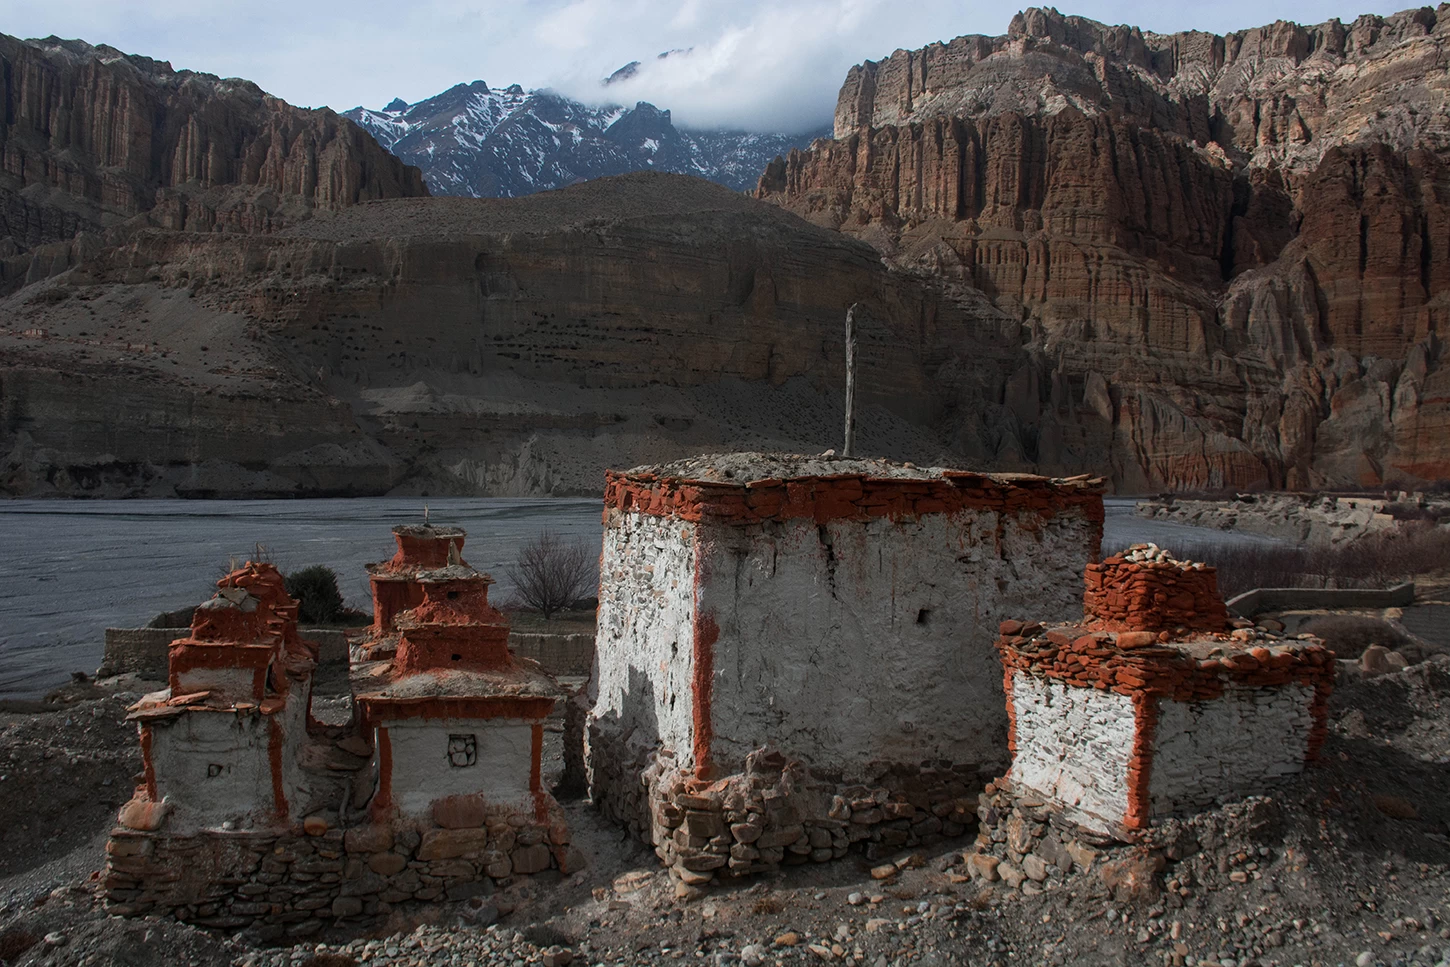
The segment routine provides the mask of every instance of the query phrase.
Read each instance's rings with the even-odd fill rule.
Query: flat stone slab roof
[[[754,481],[857,476],[879,479],[938,481],[964,476],[980,477],[1008,485],[1019,482],[1046,482],[1053,479],[1029,474],[995,474],[940,467],[922,467],[881,458],[843,457],[832,454],[799,454],[756,452],[732,452],[697,456],[657,465],[639,466],[623,472],[626,476],[702,481],[723,484],[744,485]],[[1088,475],[1067,479],[1072,482],[1087,481]]]

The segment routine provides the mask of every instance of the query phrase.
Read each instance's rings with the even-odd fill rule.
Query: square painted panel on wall
[[[472,734],[450,734],[448,748],[448,755],[451,765],[455,767],[466,767],[475,765],[477,760],[476,737]]]

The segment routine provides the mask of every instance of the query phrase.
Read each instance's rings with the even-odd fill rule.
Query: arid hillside
[[[190,231],[263,232],[307,216],[312,210],[334,210],[369,199],[426,195],[420,174],[385,151],[365,131],[331,111],[300,109],[269,95],[249,81],[173,69],[169,64],[74,40],[21,40],[0,34],[0,158],[0,292],[37,280],[115,239],[116,230],[148,225]]]
[[[941,455],[936,427],[962,409],[1000,444],[965,455],[982,462],[1018,461],[1011,415],[998,401],[1020,357],[1019,326],[985,303],[887,268],[869,246],[699,179],[641,173],[514,200],[426,199],[362,204],[264,236],[144,230],[2,303],[15,327],[1,334],[6,489],[13,493],[366,494],[389,492],[529,494],[599,492],[604,467],[668,458],[709,445],[830,448],[840,442],[844,310],[860,301],[862,446],[923,460]]]
[[[832,139],[772,164],[756,194],[829,227],[869,240],[898,268],[974,286],[1024,326],[1031,384],[1011,399],[1025,439],[1041,433],[1028,458],[1050,467],[1060,458],[1051,440],[1064,421],[1110,435],[1113,473],[1121,488],[1375,485],[1450,477],[1450,378],[1441,361],[1450,283],[1450,102],[1445,60],[1450,18],[1428,8],[1307,27],[1281,22],[1224,36],[1195,33],[1158,35],[1033,8],[1015,16],[1006,36],[961,38],[854,68],[842,87]]]

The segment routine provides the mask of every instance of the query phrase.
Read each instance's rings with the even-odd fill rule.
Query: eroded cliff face
[[[0,302],[15,327],[0,334],[0,486],[9,493],[222,495],[388,493],[597,494],[607,466],[634,465],[721,446],[821,450],[840,445],[845,309],[860,302],[860,447],[908,459],[1022,467],[1034,442],[1002,399],[1023,365],[1021,323],[969,293],[953,297],[942,283],[889,269],[869,246],[718,186],[682,176],[635,174],[513,200],[427,199],[366,203],[264,236],[146,230]],[[1101,444],[1077,434],[1060,446],[1088,471]]]
[[[141,224],[191,231],[269,232],[314,210],[334,210],[369,199],[426,195],[419,170],[403,165],[354,124],[328,110],[301,110],[267,94],[251,82],[171,69],[168,64],[77,41],[23,41],[0,34],[0,169],[0,245],[13,253],[47,243],[66,242],[81,231],[95,232],[141,216]],[[8,280],[20,270],[10,264]]]
[[[1309,28],[1283,23],[1229,35],[1156,35],[1035,9],[1017,15],[1005,37],[966,37],[853,68],[841,92],[834,139],[776,161],[763,176],[756,194],[821,224],[871,241],[899,268],[971,286],[1027,328],[1026,370],[1003,398],[1038,445],[1027,457],[1043,470],[1058,470],[1057,437],[1085,432],[1108,437],[1114,475],[1121,488],[1370,485],[1450,478],[1450,404],[1441,356],[1450,278],[1449,73],[1444,69],[1450,12],[1425,9]]]

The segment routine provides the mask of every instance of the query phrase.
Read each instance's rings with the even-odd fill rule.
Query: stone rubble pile
[[[1222,630],[1228,622],[1227,609],[1218,589],[1216,570],[1203,564],[1178,561],[1153,544],[1135,544],[1125,552],[1087,566],[1085,577],[1084,613],[1087,621],[1106,630]]]
[[[973,822],[985,773],[967,767],[949,768],[882,765],[869,783],[839,784],[812,776],[804,763],[767,746],[747,756],[744,771],[713,782],[702,781],[677,766],[669,750],[650,751],[641,758],[638,794],[600,801],[607,815],[628,826],[642,840],[655,843],[656,856],[685,884],[699,886],[714,880],[769,871],[779,866],[828,862],[855,850],[873,861],[909,847],[934,844],[965,834]]]

